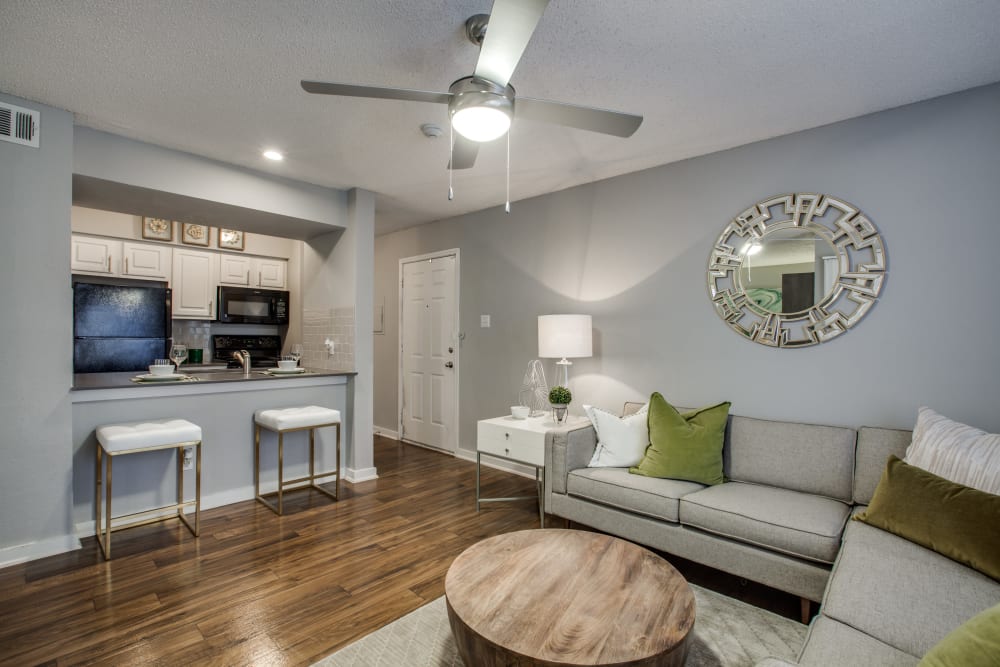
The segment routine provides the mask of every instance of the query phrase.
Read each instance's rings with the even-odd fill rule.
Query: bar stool
[[[335,500],[339,498],[341,474],[340,469],[341,416],[338,410],[314,406],[305,406],[280,409],[257,410],[254,416],[255,424],[255,449],[254,453],[255,469],[255,498],[279,515],[283,515],[283,493],[286,486],[308,482],[289,490],[295,490],[312,487]],[[278,490],[267,495],[277,494],[278,500],[277,506],[266,500],[260,492],[260,437],[262,428],[277,433],[278,439]],[[290,480],[284,480],[283,473],[284,434],[304,430],[309,430],[309,476]],[[336,467],[334,471],[315,473],[315,452],[314,437],[315,429],[330,426],[336,426]],[[331,492],[316,483],[316,479],[336,475],[336,492]]]
[[[105,425],[96,428],[97,445],[96,450],[96,535],[105,559],[109,561],[111,554],[110,540],[112,531],[170,519],[172,515],[160,516],[140,522],[112,528],[112,479],[113,459],[118,456],[167,449],[177,449],[177,503],[113,518],[133,518],[162,512],[166,510],[176,510],[177,516],[195,536],[199,535],[200,527],[201,455],[202,431],[200,427],[184,419],[163,419]],[[194,447],[196,451],[196,481],[195,500],[184,502],[183,479],[183,448]],[[193,527],[184,513],[184,508],[191,505],[195,507],[195,521]],[[105,499],[102,503],[102,485],[106,485]],[[104,504],[104,530],[102,531],[102,508]],[[106,457],[106,473],[102,462]]]

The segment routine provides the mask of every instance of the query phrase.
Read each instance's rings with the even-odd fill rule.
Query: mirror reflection
[[[812,230],[796,227],[768,231],[764,236],[747,241],[739,251],[743,259],[739,272],[740,287],[759,308],[772,313],[790,314],[803,312],[822,302],[832,291],[838,276],[838,253],[833,244]]]

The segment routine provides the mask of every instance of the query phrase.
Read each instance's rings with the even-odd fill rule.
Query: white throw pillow
[[[991,434],[979,429],[949,419],[926,407],[918,409],[918,416],[911,443],[906,452],[905,462],[957,483],[1000,496],[1000,434]]]
[[[604,410],[587,405],[582,406],[594,427],[598,437],[597,447],[588,467],[628,467],[638,465],[642,459],[649,442],[649,437],[647,419],[648,403],[635,413],[623,418]]]

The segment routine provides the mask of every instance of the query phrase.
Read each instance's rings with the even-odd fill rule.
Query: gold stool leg
[[[102,554],[104,550],[103,538],[101,530],[103,497],[102,490],[102,468],[103,464],[102,451],[102,445],[98,442],[95,448],[96,453],[95,474],[95,535]]]
[[[254,492],[255,498],[260,498],[260,425],[255,423],[254,457]]]
[[[339,421],[336,425],[336,497],[338,501],[340,496],[341,482],[341,425]]]
[[[315,486],[314,471],[314,437],[315,429],[310,427],[309,432],[309,486]]]
[[[201,484],[202,452],[202,442],[198,442],[196,454],[196,487],[195,520],[195,536],[200,536],[200,518]]]
[[[183,489],[184,485],[183,464],[184,454],[184,448],[175,448],[177,468],[177,499],[176,501],[178,505],[177,512],[179,518],[183,521],[184,508],[180,506],[184,498],[184,493]]]
[[[278,430],[278,514],[283,516],[283,432]]]
[[[109,453],[106,457],[107,468],[105,478],[106,488],[105,492],[106,498],[106,513],[105,520],[104,553],[106,561],[111,559],[111,547],[110,543],[111,539],[112,495],[112,486],[113,456]]]

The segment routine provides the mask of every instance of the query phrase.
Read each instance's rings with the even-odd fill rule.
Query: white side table
[[[539,508],[540,526],[544,527],[545,436],[550,430],[572,428],[588,422],[585,416],[570,416],[561,424],[556,424],[549,413],[539,417],[530,417],[526,419],[514,419],[510,415],[478,421],[477,428],[476,490],[477,513],[482,503],[533,499],[537,498]],[[536,480],[537,496],[527,496],[483,498],[480,491],[480,475],[481,459],[483,455],[534,467]]]

